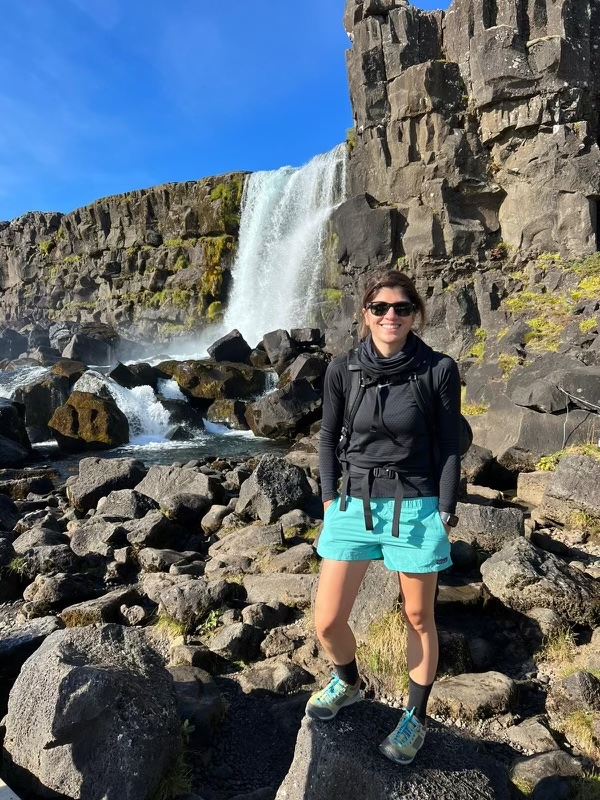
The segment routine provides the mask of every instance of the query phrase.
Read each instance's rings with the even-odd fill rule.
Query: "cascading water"
[[[157,398],[151,386],[143,386],[127,389],[119,385],[112,379],[92,370],[88,370],[74,385],[73,390],[88,392],[105,397],[107,392],[115,401],[117,405],[127,418],[130,426],[130,442],[134,444],[165,441],[172,425],[169,413]]]
[[[346,145],[339,145],[328,153],[316,157],[300,169],[285,167],[276,171],[254,173],[247,179],[242,205],[238,254],[232,270],[233,287],[225,317],[224,328],[228,331],[237,328],[251,345],[256,344],[266,332],[279,328],[303,327],[309,324],[311,310],[315,304],[320,283],[327,221],[333,209],[345,199]]]

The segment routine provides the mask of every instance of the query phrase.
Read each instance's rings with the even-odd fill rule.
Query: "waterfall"
[[[14,396],[16,389],[29,384],[47,374],[51,374],[49,367],[36,367],[27,366],[23,367],[18,367],[12,371],[0,370],[0,396],[11,400]]]
[[[101,397],[110,395],[127,418],[130,426],[130,443],[164,442],[172,425],[169,412],[157,398],[151,386],[143,386],[127,389],[121,386],[110,378],[92,370],[88,370],[73,386],[73,391],[89,392]]]
[[[252,173],[246,183],[242,204],[238,253],[232,269],[233,286],[225,317],[224,330],[237,328],[251,345],[255,345],[265,333],[275,329],[307,326],[310,321],[310,313],[317,299],[322,269],[327,221],[333,209],[345,199],[346,147],[344,143],[325,154],[317,156],[301,168],[284,167],[276,171]]]

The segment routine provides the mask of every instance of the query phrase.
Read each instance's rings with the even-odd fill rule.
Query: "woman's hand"
[[[326,501],[323,503],[323,507],[324,511],[325,512],[329,506],[333,501],[333,499]]]
[[[451,527],[442,520],[441,521],[447,536],[449,536],[449,535],[451,531]]]

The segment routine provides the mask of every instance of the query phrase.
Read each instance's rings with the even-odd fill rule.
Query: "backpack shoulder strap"
[[[346,394],[345,399],[344,418],[338,450],[338,453],[344,454],[349,442],[355,417],[365,392],[365,387],[362,378],[362,371],[357,357],[356,350],[350,350],[347,355],[347,359]]]
[[[410,382],[414,399],[419,409],[424,417],[431,436],[434,435],[437,427],[435,410],[432,365],[430,356],[425,370],[413,373],[410,377]]]

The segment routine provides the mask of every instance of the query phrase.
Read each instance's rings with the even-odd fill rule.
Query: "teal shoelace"
[[[332,673],[332,680],[328,686],[324,689],[318,699],[322,702],[328,702],[336,698],[341,680],[336,673]]]
[[[414,718],[414,708],[409,712],[405,709],[406,714],[400,724],[394,732],[393,737],[392,736],[394,743],[399,745],[407,742],[415,732],[420,724],[418,720]]]

